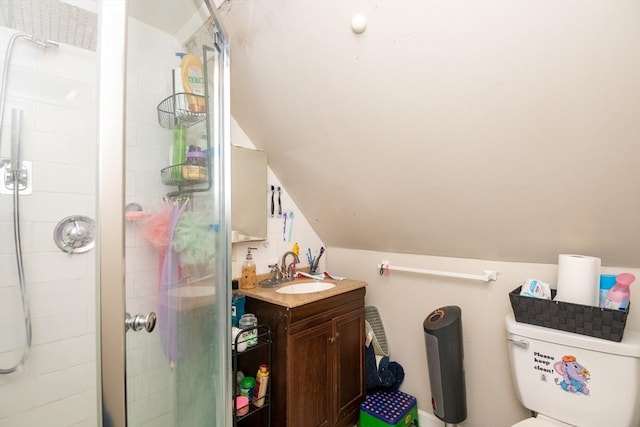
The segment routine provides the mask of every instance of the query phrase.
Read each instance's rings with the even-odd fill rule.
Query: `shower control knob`
[[[132,316],[128,313],[126,313],[125,318],[125,332],[131,329],[136,332],[144,329],[148,332],[152,332],[156,326],[157,318],[156,314],[153,312],[151,312],[145,316],[146,315],[139,314]]]

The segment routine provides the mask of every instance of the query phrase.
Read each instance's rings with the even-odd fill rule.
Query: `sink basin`
[[[332,283],[319,281],[311,281],[307,282],[289,285],[280,288],[276,290],[277,293],[286,294],[304,294],[324,291],[335,287],[336,285]]]

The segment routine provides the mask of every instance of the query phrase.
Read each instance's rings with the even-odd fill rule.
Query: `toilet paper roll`
[[[560,254],[558,264],[557,287],[556,301],[560,301],[591,306],[599,306],[599,279],[601,262],[600,258],[588,256],[569,254]]]

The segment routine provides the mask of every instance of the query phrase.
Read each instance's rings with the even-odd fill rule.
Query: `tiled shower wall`
[[[169,151],[173,132],[158,125],[157,104],[172,93],[171,69],[179,66],[180,60],[174,54],[182,50],[176,39],[130,17],[128,24],[126,162],[126,203],[139,203],[148,214],[154,214],[160,211],[165,194],[176,188],[163,186],[160,179],[160,170],[169,165]],[[152,333],[128,331],[127,336],[127,393],[129,425],[133,427],[169,427],[175,425],[175,373],[163,354],[158,327]],[[133,315],[158,311],[158,277],[159,253],[145,238],[145,221],[126,221],[126,310]]]
[[[56,222],[70,215],[86,215],[95,219],[96,158],[96,117],[98,64],[95,52],[65,45],[46,50],[20,39],[15,44],[11,63],[7,100],[0,152],[0,157],[9,157],[10,143],[11,108],[23,108],[23,160],[33,162],[33,194],[20,197],[20,211],[24,264],[33,329],[33,348],[21,372],[0,376],[0,427],[83,426],[97,426],[96,363],[95,251],[71,255],[59,251],[52,238]],[[13,240],[12,219],[12,196],[0,194],[0,367],[7,368],[17,360],[24,345],[24,331]],[[15,30],[0,27],[0,61],[3,61],[8,41]]]

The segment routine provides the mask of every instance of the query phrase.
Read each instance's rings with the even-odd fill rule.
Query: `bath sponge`
[[[211,223],[210,216],[202,212],[185,212],[180,219],[173,234],[172,247],[179,254],[181,264],[185,265],[206,264],[211,262],[215,254],[216,244],[216,233],[215,228]]]

